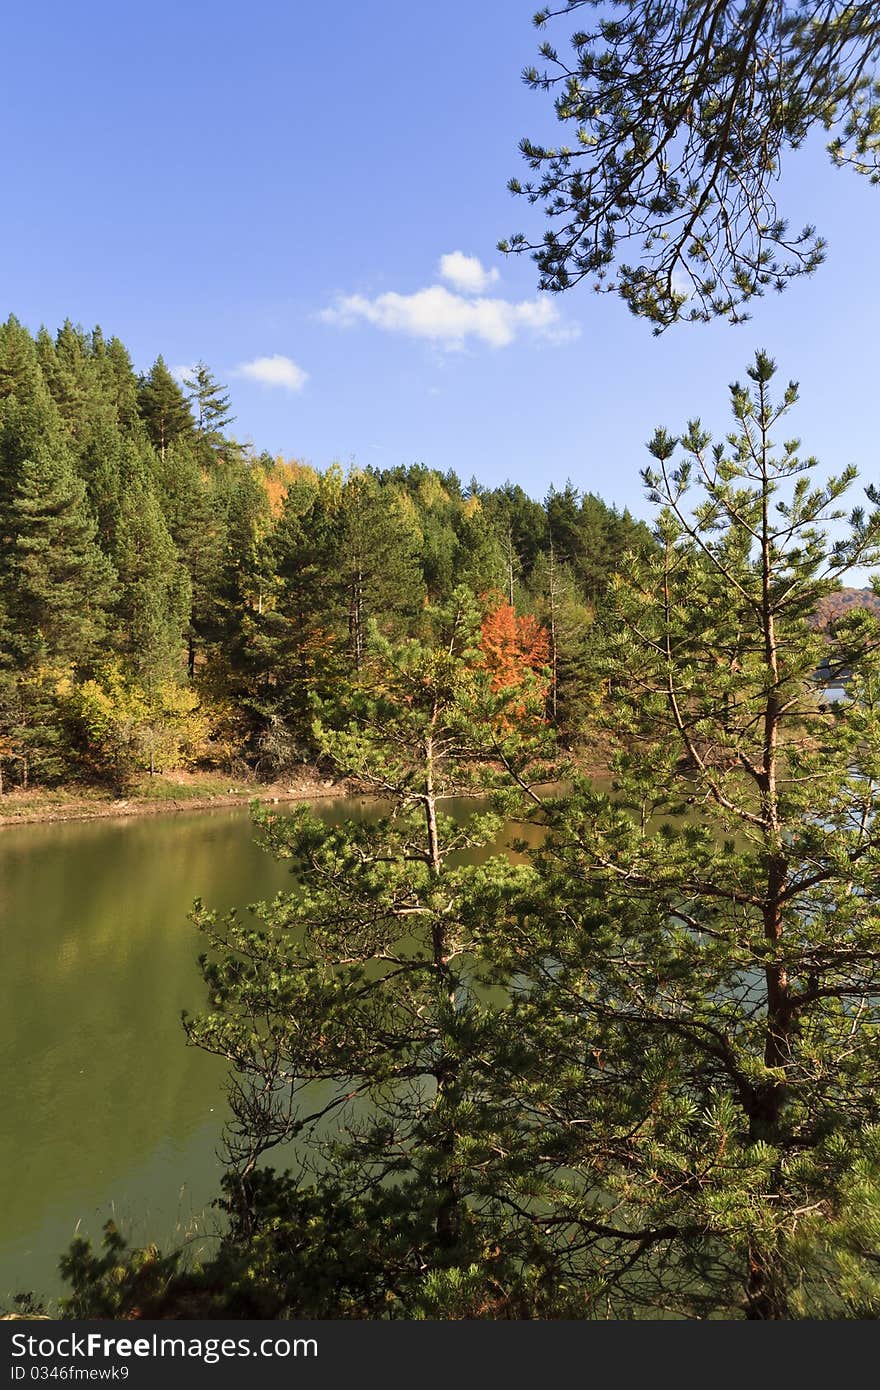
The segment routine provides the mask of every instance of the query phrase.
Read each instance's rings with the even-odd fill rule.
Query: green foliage
[[[194,425],[193,418],[185,395],[160,355],[149,372],[138,380],[138,408],[151,442],[163,458],[167,448],[176,441],[192,434]]]
[[[834,632],[830,662],[855,671],[847,704],[827,709],[813,677],[827,646],[810,621],[820,599],[852,566],[877,562],[880,518],[839,507],[853,471],[817,486],[794,440],[774,452],[770,437],[797,398],[791,385],[773,402],[773,363],[760,352],[749,370],[750,388],[732,387],[734,431],[716,447],[697,421],[678,440],[658,431],[645,480],[660,512],[661,554],[632,561],[615,586],[604,671],[610,690],[600,717],[618,747],[613,796],[598,793],[582,780],[551,811],[549,836],[534,858],[538,884],[526,927],[510,935],[500,963],[525,982],[511,1013],[522,1065],[503,1080],[508,1101],[534,1115],[534,1134],[511,1159],[505,1181],[529,1196],[535,1230],[545,1225],[541,1209],[567,1215],[550,1244],[558,1276],[581,1279],[585,1294],[615,1316],[863,1316],[878,1299],[873,1234],[878,1218],[875,1160],[878,1108],[873,1059],[880,1024],[877,937],[877,621],[864,612]],[[824,527],[834,521],[849,527],[829,542]],[[703,495],[689,508],[692,479]]]
[[[26,789],[32,782],[50,784],[60,781],[69,769],[70,761],[58,691],[70,676],[68,670],[40,666],[24,670],[0,669],[0,783],[4,790],[13,779]]]
[[[502,1008],[488,942],[503,907],[526,871],[500,854],[479,865],[459,863],[461,853],[490,847],[503,822],[498,814],[478,814],[458,823],[440,809],[443,797],[472,794],[497,781],[505,812],[532,799],[531,780],[550,776],[539,682],[530,697],[527,680],[515,689],[517,727],[510,718],[510,692],[493,692],[478,649],[480,612],[466,590],[457,590],[449,604],[425,613],[422,636],[392,644],[374,629],[361,682],[323,706],[315,737],[335,768],[380,793],[388,810],[377,819],[329,827],[305,807],[288,816],[262,815],[263,838],[276,855],[290,861],[297,889],[255,909],[256,921],[196,913],[211,949],[202,960],[211,1012],[186,1022],[189,1040],[234,1062],[230,1101],[234,1119],[227,1135],[235,1219],[247,1239],[258,1224],[251,1185],[263,1155],[295,1142],[304,1175],[310,1174],[317,1196],[289,1187],[296,1200],[371,1213],[370,1222],[392,1223],[380,1256],[373,1237],[357,1242],[372,1265],[384,1300],[393,1290],[410,1310],[425,1270],[469,1264],[488,1237],[470,1203],[474,1158],[487,1120],[483,1108]],[[296,1247],[307,1268],[327,1268],[323,1223]],[[282,1223],[275,1260],[293,1237]]]
[[[499,244],[503,251],[531,250],[539,267],[541,288],[562,291],[589,275],[597,288],[619,293],[632,312],[653,322],[657,333],[678,320],[745,319],[752,299],[818,267],[826,246],[812,225],[793,232],[777,211],[773,189],[784,160],[817,129],[834,133],[828,148],[835,165],[851,167],[877,181],[880,140],[880,90],[875,71],[880,42],[873,5],[811,0],[714,0],[698,5],[672,0],[571,0],[537,13],[536,25],[587,7],[598,12],[592,28],[573,32],[567,59],[548,40],[541,44],[542,67],[529,67],[522,76],[530,88],[553,94],[556,119],[571,132],[566,143],[554,146],[523,139],[520,148],[534,181],[511,180],[510,190],[540,205],[554,224],[536,244],[519,235]]]
[[[61,1310],[63,1316],[76,1319],[89,1317],[112,1318],[140,1315],[143,1309],[150,1310],[145,1315],[157,1315],[154,1310],[179,1264],[178,1255],[161,1256],[155,1246],[130,1253],[125,1241],[111,1221],[104,1228],[103,1254],[93,1255],[90,1242],[78,1236],[60,1263],[61,1272],[72,1288],[70,1295],[63,1300]]]
[[[874,1061],[880,1028],[877,789],[880,784],[880,625],[862,609],[819,631],[814,613],[851,567],[880,560],[880,514],[842,508],[853,470],[817,485],[796,441],[771,438],[797,400],[794,386],[773,397],[774,363],[758,352],[746,386],[732,386],[733,430],[716,445],[697,420],[677,439],[657,431],[644,481],[658,510],[659,546],[631,551],[614,583],[601,647],[604,697],[591,714],[617,749],[610,794],[567,770],[564,785],[548,744],[544,673],[495,691],[480,648],[480,610],[466,589],[421,614],[409,638],[392,640],[373,623],[362,672],[319,704],[314,738],[331,764],[383,798],[378,817],[330,826],[308,811],[260,817],[264,843],[292,867],[293,891],[226,920],[199,906],[208,1010],[185,1023],[191,1042],[231,1061],[225,1232],[216,1257],[199,1269],[167,1268],[156,1253],[77,1251],[77,1313],[130,1306],[156,1271],[158,1315],[196,1306],[232,1315],[445,1318],[874,1318],[880,1306],[876,1251],[880,1214],[880,1111]],[[828,709],[815,680],[818,666],[851,673],[847,701]],[[443,799],[490,789],[492,803],[452,817]],[[531,838],[500,854],[497,838],[506,818],[518,822]],[[271,1154],[295,1165],[281,1175],[264,1166]],[[553,587],[536,562],[531,580]],[[108,1278],[123,1299],[106,1303]]]
[[[120,644],[127,665],[146,682],[167,678],[179,664],[184,632],[189,622],[192,598],[189,576],[180,562],[163,516],[152,479],[141,469],[124,481],[117,511],[113,555],[119,581],[119,596],[115,610],[123,638]]]
[[[211,449],[224,445],[224,433],[235,418],[231,413],[230,398],[224,386],[218,383],[205,363],[200,361],[184,379],[190,410],[194,417],[196,430],[201,443]]]
[[[183,680],[226,711],[228,756],[243,772],[271,778],[320,753],[312,732],[313,702],[362,669],[370,620],[390,639],[418,635],[426,602],[445,602],[463,581],[477,597],[499,590],[525,615],[537,607],[555,632],[552,716],[564,737],[575,744],[591,704],[576,692],[591,663],[587,627],[624,549],[651,548],[647,529],[571,486],[539,503],[511,483],[489,491],[419,465],[383,471],[332,466],[321,475],[304,465],[253,455],[227,436],[229,397],[202,362],[192,371],[189,400],[161,358],[139,379],[122,342],[66,322],[54,337],[42,328],[34,338],[13,318],[0,329],[0,732],[7,746],[4,789],[24,779],[57,780],[73,769],[104,766],[105,754],[70,742],[51,688],[63,676],[82,686],[109,657],[122,662],[128,680],[141,689]],[[25,697],[39,687],[43,693],[26,712]]]
[[[8,657],[20,670],[76,657],[87,662],[99,648],[106,630],[106,606],[113,593],[113,570],[96,543],[95,526],[54,403],[43,382],[33,342],[15,320],[8,321],[0,336],[2,392],[0,400],[0,595],[8,626]]]
[[[596,659],[595,608],[583,600],[581,588],[569,564],[558,560],[555,547],[551,545],[549,554],[538,556],[526,593],[526,603],[548,634],[551,677],[547,710],[554,723],[570,741],[590,724],[603,693],[599,663]]]

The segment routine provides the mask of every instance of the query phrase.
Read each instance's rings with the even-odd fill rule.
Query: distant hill
[[[844,588],[823,598],[818,605],[815,616],[815,624],[823,630],[847,613],[860,608],[867,610],[880,618],[880,597],[870,589]]]

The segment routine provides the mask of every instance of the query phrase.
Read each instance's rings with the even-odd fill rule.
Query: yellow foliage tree
[[[171,771],[190,764],[203,750],[209,731],[209,720],[195,691],[168,679],[142,684],[126,673],[118,663],[109,663],[97,676],[79,684],[70,683],[66,693],[67,712],[80,737],[86,760],[100,776],[110,776],[118,790],[126,790],[139,772]]]

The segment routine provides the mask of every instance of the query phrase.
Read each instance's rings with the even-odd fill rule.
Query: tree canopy
[[[846,506],[854,469],[820,481],[786,428],[798,391],[776,387],[774,362],[759,352],[731,394],[733,429],[716,443],[696,419],[676,438],[658,429],[643,480],[658,511],[659,548],[621,557],[599,659],[606,683],[594,716],[610,738],[611,787],[559,763],[546,713],[547,641],[497,596],[483,615],[465,588],[422,614],[418,632],[391,642],[371,623],[363,663],[321,706],[315,732],[332,764],[381,796],[375,811],[332,826],[309,811],[262,817],[266,844],[293,869],[293,892],[225,920],[198,906],[210,1011],[186,1022],[191,1042],[232,1062],[225,1209],[231,1218],[215,1257],[193,1269],[177,1254],[129,1251],[111,1227],[100,1255],[79,1239],[63,1265],[73,1287],[68,1314],[164,1316],[539,1318],[876,1318],[880,1308],[875,1239],[880,1218],[880,1117],[875,1058],[880,1015],[877,798],[880,779],[880,623],[861,609],[819,629],[816,610],[852,568],[880,560],[880,510]],[[820,668],[851,671],[847,700],[829,708],[816,676]],[[291,1165],[281,1174],[264,1166],[270,1155]],[[513,653],[528,669],[508,680]]]
[[[541,47],[542,64],[522,74],[531,88],[553,94],[556,117],[571,133],[565,144],[551,145],[525,138],[519,146],[534,179],[510,181],[511,190],[542,206],[550,224],[538,242],[519,234],[498,244],[503,251],[531,251],[539,268],[541,288],[560,292],[591,276],[597,289],[619,293],[633,313],[649,319],[658,333],[677,321],[744,320],[753,298],[818,268],[827,244],[813,225],[794,230],[777,208],[775,187],[784,160],[815,131],[828,132],[831,160],[879,180],[880,92],[874,69],[880,49],[880,16],[872,0],[572,0],[535,15],[538,27],[585,8],[596,13],[591,27],[572,33],[567,56],[547,40]]]
[[[322,472],[295,460],[256,454],[227,433],[232,421],[227,391],[203,361],[192,369],[185,393],[161,356],[139,378],[121,341],[65,322],[55,336],[43,328],[34,336],[12,317],[0,329],[0,792],[77,779],[104,780],[117,791],[146,770],[176,773],[187,763],[243,776],[274,777],[320,754],[312,732],[312,698],[327,696],[363,664],[367,629],[374,618],[388,639],[415,635],[427,602],[445,602],[464,581],[485,617],[505,590],[511,635],[540,612],[552,641],[552,682],[547,701],[556,722],[572,737],[580,716],[587,636],[622,549],[652,547],[649,528],[570,484],[541,503],[514,486],[463,489],[457,475],[416,464],[385,470],[329,467]],[[514,642],[507,679],[529,665]]]

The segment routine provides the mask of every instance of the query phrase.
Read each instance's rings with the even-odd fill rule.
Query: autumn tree
[[[526,682],[531,686],[535,683],[529,678],[547,666],[550,652],[548,635],[531,614],[518,615],[510,603],[496,595],[489,597],[481,625],[480,642],[481,659],[490,676],[493,691],[513,689]],[[540,688],[546,693],[545,685],[540,681]]]
[[[267,454],[257,456],[222,433],[229,421],[227,392],[199,362],[189,400],[162,358],[139,379],[120,340],[67,322],[54,334],[43,327],[34,335],[12,318],[0,330],[0,518],[0,631],[6,717],[7,770],[27,778],[71,775],[94,761],[78,737],[65,764],[70,725],[56,697],[59,680],[104,678],[97,668],[121,659],[128,680],[183,679],[223,715],[229,759],[244,771],[270,776],[317,753],[311,731],[311,700],[362,668],[368,622],[375,618],[387,637],[415,634],[426,602],[447,600],[459,582],[478,594],[499,590],[521,611],[536,611],[548,624],[555,668],[549,713],[564,692],[561,728],[569,738],[582,718],[575,693],[581,658],[570,643],[557,641],[571,617],[602,599],[619,555],[645,528],[570,484],[539,502],[511,483],[492,490],[418,464],[383,470],[284,464]]]

